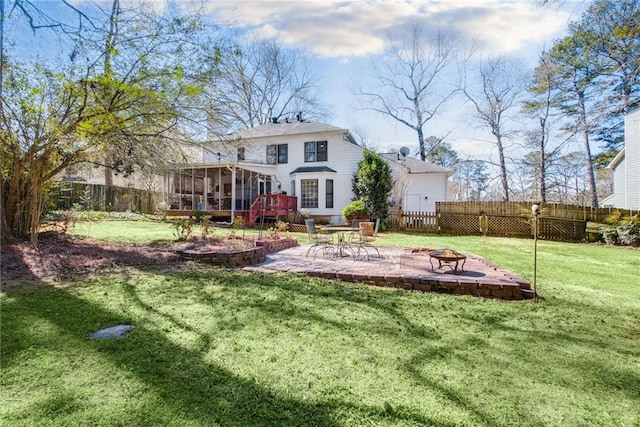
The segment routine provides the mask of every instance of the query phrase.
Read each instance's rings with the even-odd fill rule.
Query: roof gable
[[[232,137],[245,139],[249,139],[293,135],[308,134],[328,132],[341,132],[348,133],[349,131],[345,129],[323,123],[308,121],[289,120],[283,122],[269,123],[252,128],[245,129],[232,134]]]
[[[444,173],[451,174],[452,170],[443,167],[435,164],[410,157],[406,157],[402,158],[400,154],[396,153],[385,153],[381,155],[386,159],[394,162],[405,167],[409,170],[409,173]]]

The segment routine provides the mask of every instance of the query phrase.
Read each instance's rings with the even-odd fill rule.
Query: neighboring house
[[[330,125],[298,119],[285,119],[237,132],[226,138],[213,142],[210,149],[203,153],[201,162],[186,165],[165,178],[165,197],[173,211],[204,210],[213,216],[228,219],[240,215],[255,221],[257,201],[264,200],[266,194],[274,194],[279,196],[268,199],[286,203],[293,203],[293,211],[308,210],[311,216],[328,220],[332,223],[342,223],[341,210],[353,200],[352,180],[365,149],[358,145],[348,130]],[[397,171],[396,176],[408,177],[407,209],[433,209],[436,200],[446,200],[446,184],[447,170],[430,165],[438,170],[437,174],[425,164],[414,159],[395,159],[391,156],[387,158],[394,171],[407,170],[404,175]],[[420,205],[413,200],[424,202],[426,196],[428,203]],[[436,182],[429,182],[437,175]]]
[[[105,185],[105,176],[104,167],[96,167],[87,163],[82,163],[68,168],[58,177],[57,181],[64,182],[75,182],[99,185]],[[133,174],[126,176],[120,173],[113,173],[113,186],[118,187],[123,187],[154,191],[160,191],[162,187],[162,175],[146,175],[139,172],[134,172]]]
[[[613,170],[613,181],[614,193],[609,197],[602,201],[602,206],[611,206],[622,209],[627,209],[636,210],[640,209],[640,109],[630,113],[625,116],[625,144],[623,148],[610,163],[607,167]]]

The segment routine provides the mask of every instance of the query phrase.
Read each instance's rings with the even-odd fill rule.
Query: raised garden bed
[[[205,244],[201,247],[195,245],[176,251],[181,258],[190,260],[194,260],[214,265],[239,268],[264,262],[267,254],[278,251],[298,245],[296,238],[283,238],[275,240],[257,240],[253,242],[254,247],[240,248],[208,248]]]

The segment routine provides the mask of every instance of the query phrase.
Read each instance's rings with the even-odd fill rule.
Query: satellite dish
[[[410,153],[410,149],[408,147],[404,146],[400,148],[400,154],[404,157],[405,157]]]

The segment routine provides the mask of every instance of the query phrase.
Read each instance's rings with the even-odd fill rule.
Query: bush
[[[213,223],[208,216],[206,216],[202,218],[201,223],[201,238],[202,240],[206,240],[208,238],[212,228],[214,228]]]
[[[360,200],[356,200],[347,205],[343,208],[342,215],[348,222],[354,219],[369,219],[369,214],[364,202],[364,201]]]
[[[621,214],[621,213],[618,209],[610,214],[605,218],[605,223],[613,225],[617,223],[622,219]]]
[[[600,232],[602,235],[605,242],[606,243],[610,245],[614,245],[618,243],[618,235],[616,227],[612,226],[605,226],[600,228]]]
[[[160,201],[156,206],[156,214],[160,215],[164,221],[165,218],[166,220],[167,212],[170,207],[168,203],[165,201]]]
[[[616,228],[618,239],[619,244],[623,245],[636,246],[640,246],[640,229],[635,225],[633,221],[628,221],[618,225]]]
[[[288,223],[295,224],[304,224],[304,220],[308,217],[308,211],[307,209],[307,214],[306,216],[304,215],[300,212],[291,212],[287,214],[287,219]]]
[[[284,232],[288,231],[289,227],[289,223],[281,220],[277,220],[275,224],[275,229],[280,232]]]
[[[233,228],[236,229],[243,229],[245,225],[244,217],[239,215],[234,218],[233,224]]]
[[[600,232],[602,235],[605,242],[610,245],[621,244],[619,245],[636,246],[640,246],[640,227],[637,221],[637,217],[627,218],[608,226],[604,226],[600,228]]]
[[[206,218],[208,214],[206,213],[208,212],[204,211],[196,210],[197,211],[193,211],[193,216],[196,222],[198,223],[202,222],[203,218]]]
[[[193,224],[193,220],[189,219],[177,219],[172,221],[171,227],[173,228],[173,233],[178,241],[186,241],[191,237]]]

